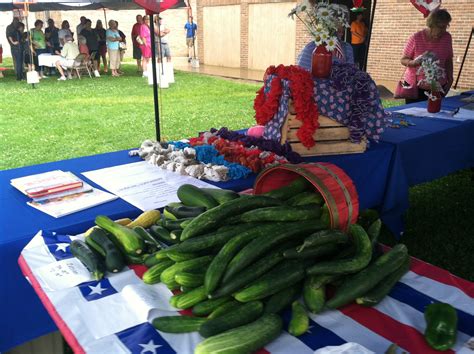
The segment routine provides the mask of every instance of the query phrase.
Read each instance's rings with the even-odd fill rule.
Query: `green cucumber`
[[[389,294],[391,290],[404,274],[408,272],[410,268],[410,260],[408,254],[406,259],[400,267],[383,279],[364,295],[356,299],[356,303],[357,303],[363,306],[374,306],[378,304],[385,296]]]
[[[279,224],[272,225],[264,224],[244,231],[229,240],[221,249],[212,261],[207,270],[204,283],[207,293],[210,294],[216,289],[225,273],[228,264],[236,254],[238,252],[253,239],[257,239],[267,234],[271,234],[278,231],[280,227]]]
[[[325,244],[341,244],[348,243],[349,239],[348,235],[338,230],[323,230],[313,234],[306,238],[301,246],[297,248],[298,252],[302,251],[307,247],[312,247],[319,246]]]
[[[217,298],[229,295],[238,290],[243,288],[264,274],[271,270],[275,266],[284,260],[281,249],[270,253],[245,269],[240,272],[230,279],[225,281],[216,291],[210,294],[210,298]]]
[[[350,225],[350,232],[353,237],[356,248],[356,252],[355,256],[349,259],[335,260],[318,263],[307,269],[307,275],[320,274],[341,274],[354,273],[366,267],[370,262],[372,255],[372,246],[369,237],[363,228],[356,224]]]
[[[250,210],[263,207],[274,206],[281,204],[278,200],[272,198],[261,196],[254,196],[242,199],[235,199],[224,203],[198,216],[192,220],[183,231],[181,238],[182,241],[192,238],[216,228],[218,226],[226,223],[226,219],[231,216]]]
[[[207,210],[207,208],[202,206],[198,206],[194,207],[181,205],[181,206],[174,207],[174,206],[167,205],[164,209],[164,211],[171,214],[177,219],[189,218],[193,218],[199,215]]]
[[[180,285],[189,288],[195,288],[200,286],[204,284],[204,273],[179,272],[175,276],[175,281]]]
[[[288,329],[289,333],[295,336],[300,336],[307,332],[309,328],[309,318],[303,305],[297,301],[292,302],[292,313]]]
[[[285,186],[273,190],[265,193],[263,195],[282,200],[286,200],[310,188],[311,184],[303,177],[299,177],[294,180]]]
[[[337,290],[334,296],[326,303],[326,307],[333,309],[340,307],[349,303],[361,296],[365,294],[374,287],[387,276],[399,268],[406,260],[408,253],[406,246],[402,244],[398,244],[388,252],[378,258],[377,260],[361,271],[353,276],[348,278]]]
[[[263,299],[264,298],[280,291],[302,280],[305,276],[304,265],[299,261],[295,261],[291,260],[284,263],[275,268],[258,279],[242,290],[241,290],[234,294],[235,299],[241,302],[246,302]]]
[[[207,192],[193,185],[189,184],[184,184],[179,187],[177,191],[177,195],[181,202],[187,206],[200,206],[208,208],[206,209],[211,209],[217,206],[218,202]]]
[[[242,303],[235,300],[231,300],[227,302],[226,302],[218,307],[214,310],[211,313],[208,317],[208,319],[219,318],[217,317],[225,316],[230,312],[243,306],[243,304]]]
[[[205,338],[213,336],[234,328],[247,324],[254,321],[260,317],[263,311],[263,304],[259,301],[254,301],[245,304],[233,311],[229,312],[226,316],[222,316],[209,320],[202,324],[199,330],[200,335]]]
[[[223,353],[230,354],[251,353],[271,342],[279,336],[281,332],[283,324],[281,318],[274,314],[265,314],[257,320],[251,323],[225,332],[207,339],[197,345],[195,349],[195,354],[206,354]]]
[[[184,221],[180,224],[183,229],[189,225],[194,218],[190,218],[190,219]]]
[[[161,246],[157,240],[144,228],[141,226],[136,226],[132,228],[144,241],[156,246],[158,250],[159,248],[160,250]]]
[[[99,280],[103,278],[105,271],[105,265],[101,258],[100,260],[100,256],[90,249],[86,243],[80,240],[73,240],[70,245],[70,249],[73,256],[80,260],[85,266],[93,275],[95,280]]]
[[[300,286],[290,286],[270,296],[266,303],[265,302],[265,306],[264,313],[279,313],[287,307],[293,302],[295,298],[299,296],[301,288]]]
[[[322,229],[322,224],[318,221],[304,221],[301,222],[275,223],[271,225],[277,226],[277,230],[257,238],[249,243],[242,249],[237,254],[228,265],[224,278],[224,282],[256,260],[264,253],[280,243],[289,239],[308,234],[315,231]]]
[[[168,210],[166,206],[163,210],[162,218],[160,218],[160,225],[163,226],[164,222],[164,220],[177,220],[178,218]]]
[[[195,218],[181,218],[183,219],[171,220],[168,219],[163,222],[163,227],[171,231],[176,230],[181,230],[183,229],[182,224],[185,222],[193,220]]]
[[[223,298],[213,299],[209,299],[199,303],[194,306],[192,310],[192,313],[197,316],[206,316],[210,314],[219,307],[224,304],[232,300],[230,297],[221,297]]]
[[[143,264],[145,259],[149,256],[147,255],[133,255],[125,253],[124,254],[125,260],[127,265],[139,264]]]
[[[166,252],[167,257],[172,260],[176,262],[181,262],[199,257],[199,254],[195,253],[181,252],[177,251],[174,249],[167,249]]]
[[[144,242],[137,233],[133,230],[125,226],[123,226],[115,222],[106,216],[100,215],[95,218],[95,223],[99,226],[115,236],[115,237],[122,246],[126,253],[133,255],[139,255],[143,253],[145,246]]]
[[[170,236],[175,242],[179,242],[182,232],[182,230],[180,229],[178,230],[174,230],[170,232]]]
[[[154,265],[150,268],[143,274],[142,279],[146,284],[152,284],[159,283],[162,272],[176,263],[170,260],[163,260],[156,264]]]
[[[149,230],[151,235],[156,239],[167,244],[173,244],[178,242],[177,240],[172,238],[170,234],[170,231],[163,227],[164,226],[152,225]]]
[[[168,333],[185,333],[194,332],[198,331],[201,326],[206,322],[205,318],[186,316],[165,316],[153,319],[152,324],[157,330]]]
[[[340,275],[334,274],[318,274],[316,275],[311,275],[306,277],[306,279],[310,279],[311,284],[312,288],[319,288],[331,283],[332,283],[341,277]]]
[[[372,209],[365,209],[359,213],[358,219],[357,223],[362,226],[365,230],[368,230],[371,225],[378,219],[380,219],[379,214],[376,210]]]
[[[321,207],[321,215],[320,220],[326,228],[331,228],[331,221],[330,212],[328,207],[326,203],[324,203]]]
[[[382,220],[378,219],[372,223],[367,230],[367,233],[371,241],[374,252],[375,254],[377,243],[378,245],[378,239],[380,235],[382,226]]]
[[[315,220],[320,217],[320,206],[316,204],[310,204],[312,205],[298,206],[281,206],[262,208],[243,213],[240,217],[242,222],[269,222],[296,221]]]
[[[310,204],[316,204],[320,205],[324,204],[324,200],[322,196],[319,192],[315,191],[305,191],[295,195],[286,201],[287,204],[293,206],[298,206]]]
[[[149,268],[156,264],[160,263],[160,261],[169,259],[165,251],[167,251],[164,249],[162,249],[149,255],[144,259],[144,265],[148,267]]]
[[[228,201],[239,198],[240,196],[239,194],[231,190],[222,189],[216,188],[201,188],[202,191],[206,192],[212,196],[219,204],[222,204]]]
[[[176,307],[179,309],[186,309],[191,307],[207,299],[207,295],[203,285],[199,287],[194,289],[188,292],[182,294],[176,302]]]
[[[175,279],[175,275],[181,272],[190,270],[195,269],[201,269],[209,264],[212,260],[212,256],[204,256],[177,263],[163,271],[160,278],[162,282],[166,284],[166,285],[171,284],[176,284]]]
[[[329,255],[335,254],[339,249],[336,244],[326,244],[318,246],[312,247],[307,248],[302,251],[298,251],[298,247],[294,247],[290,249],[284,251],[283,255],[285,258],[292,259],[314,258],[318,258]]]
[[[326,288],[325,285],[319,285],[320,282],[319,275],[313,275],[307,277],[304,284],[303,291],[303,299],[305,304],[309,311],[314,313],[318,313],[322,311],[324,307],[325,299],[325,292]]]
[[[85,242],[93,249],[102,255],[105,259],[105,266],[107,271],[115,273],[120,271],[124,268],[125,264],[124,257],[121,252],[109,238],[106,231],[100,228],[94,228],[90,234],[85,238]]]

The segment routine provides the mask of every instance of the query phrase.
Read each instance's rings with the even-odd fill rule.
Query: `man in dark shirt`
[[[46,41],[51,53],[52,54],[56,53],[56,51],[60,50],[60,46],[58,34],[59,33],[59,29],[54,25],[54,20],[52,19],[48,19],[48,27],[45,28],[45,37]]]
[[[99,47],[98,36],[95,30],[91,29],[92,22],[88,19],[85,24],[85,28],[79,34],[86,39],[87,48],[88,46],[90,56],[93,61],[94,69],[94,74],[96,77],[100,77],[98,70],[98,65]]]
[[[15,69],[16,75],[18,82],[24,78],[23,68],[24,70],[24,48],[23,37],[22,39],[24,29],[24,25],[18,21],[17,22],[16,27],[9,29],[7,33],[7,39],[10,45],[11,49],[12,57]]]
[[[15,34],[16,30],[17,32],[17,28],[19,21],[20,23],[19,18],[15,17],[14,16],[12,23],[6,27],[6,38],[7,38],[9,45],[10,43],[11,53],[12,57],[14,57],[13,53],[14,51],[14,47],[13,49],[12,43],[9,38],[9,37],[14,38]],[[13,60],[14,66],[16,65],[15,62],[15,60]]]

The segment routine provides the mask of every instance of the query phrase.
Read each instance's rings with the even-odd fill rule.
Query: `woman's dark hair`
[[[447,10],[443,9],[438,9],[431,12],[426,21],[426,23],[427,27],[432,28],[438,27],[441,25],[449,24],[452,20],[451,16]]]
[[[41,20],[36,20],[34,24],[35,27],[39,25],[43,25],[43,21]]]

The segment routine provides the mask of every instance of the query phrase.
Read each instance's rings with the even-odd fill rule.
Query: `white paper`
[[[61,260],[39,268],[34,272],[40,282],[42,287],[54,291],[73,287],[84,282],[93,280],[93,277],[86,267],[76,258],[68,258],[70,259]]]
[[[474,115],[473,111],[469,111],[465,109],[461,108],[457,111],[452,111],[442,110],[437,113],[432,113],[428,112],[426,108],[416,107],[407,108],[395,111],[395,112],[413,116],[434,118],[454,120],[457,121],[463,121],[467,119],[474,119]]]
[[[376,354],[359,344],[351,342],[349,342],[339,346],[329,346],[322,348],[319,349],[314,352],[314,354]]]
[[[176,311],[169,303],[169,298],[173,295],[163,284],[153,285],[143,284],[133,284],[125,286],[120,293],[109,296],[96,300],[78,304],[80,312],[91,333],[98,339],[148,321],[157,316],[149,316],[152,312],[170,316],[177,315]]]
[[[178,187],[184,184],[191,184],[198,187],[217,188],[215,186],[188,176],[184,176],[177,173],[164,170],[144,161],[140,162],[111,167],[82,173],[87,178],[133,205],[143,211],[160,208],[165,206],[171,202],[179,202],[176,194]]]

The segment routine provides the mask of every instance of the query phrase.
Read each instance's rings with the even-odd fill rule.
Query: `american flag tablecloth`
[[[395,343],[404,350],[411,353],[440,353],[428,347],[423,338],[425,323],[423,313],[426,306],[433,302],[447,302],[456,308],[458,315],[458,333],[457,342],[453,349],[447,352],[474,353],[474,283],[459,278],[446,271],[416,259],[412,259],[411,269],[393,289],[389,296],[374,308],[365,308],[355,304],[339,309],[311,316],[310,331],[297,339],[285,332],[258,353],[312,353],[321,347],[342,345],[347,342],[356,342],[376,353],[384,353],[391,343]],[[90,281],[59,290],[52,290],[44,285],[39,272],[42,268],[73,258],[68,245],[77,236],[68,236],[44,231],[38,233],[23,250],[19,259],[20,267],[69,344],[76,353],[192,353],[194,348],[202,339],[197,333],[187,334],[171,334],[158,331],[146,320],[115,332],[99,337],[92,329],[90,318],[86,321],[87,309],[99,306],[104,309],[104,318],[95,318],[100,323],[109,323],[102,329],[106,332],[112,328],[121,328],[127,325],[115,319],[114,314],[107,310],[108,306],[115,308],[122,300],[121,295],[127,285],[145,286],[139,277],[144,273],[145,267],[135,267],[107,277],[99,281]],[[166,303],[171,293],[162,284],[151,286],[162,298],[162,303]],[[171,315],[179,313],[172,309],[165,309],[162,314]],[[124,304],[133,309],[134,304]]]

